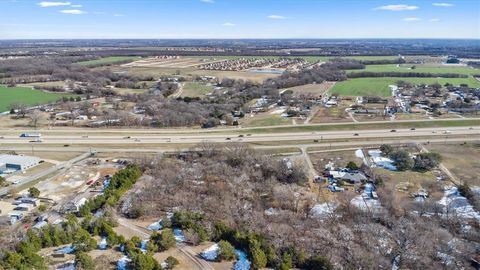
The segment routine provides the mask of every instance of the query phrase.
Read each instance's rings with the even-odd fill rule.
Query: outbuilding
[[[4,155],[0,155],[0,173],[5,171],[12,170],[19,170],[21,171],[29,169],[36,166],[40,163],[40,159],[36,157],[26,156],[15,155],[11,155],[3,154]],[[1,164],[5,164],[6,165],[1,165]]]

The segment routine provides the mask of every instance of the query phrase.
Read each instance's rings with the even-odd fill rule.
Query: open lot
[[[351,102],[342,100],[337,106],[332,107],[328,108],[324,107],[320,107],[313,116],[310,121],[310,123],[320,123],[337,122],[335,123],[342,122],[353,122],[353,121],[345,110],[347,108],[350,106]]]
[[[39,88],[44,87],[61,87],[65,86],[65,82],[63,81],[50,81],[48,82],[38,82],[26,84],[19,84],[16,86],[23,87],[35,87]]]
[[[23,103],[30,106],[37,104],[43,104],[51,102],[55,102],[63,96],[72,96],[68,94],[61,94],[45,92],[40,90],[34,90],[30,88],[22,87],[8,87],[0,86],[0,112],[7,111],[9,110],[9,106],[13,103]]]
[[[426,148],[433,152],[439,153],[443,158],[442,162],[444,166],[452,172],[459,180],[467,182],[470,186],[480,186],[480,147],[480,143],[470,143],[468,144],[448,144],[442,145],[438,144],[432,145],[428,145]]]
[[[370,95],[387,96],[391,96],[391,91],[388,85],[393,85],[400,80],[410,82],[414,84],[421,84],[419,83],[432,84],[437,82],[443,85],[447,83],[450,83],[454,85],[467,84],[472,87],[480,87],[480,82],[472,77],[466,78],[415,78],[407,77],[409,78],[395,77],[385,77],[380,78],[361,78],[349,79],[349,80],[336,83],[334,87],[329,91],[332,93],[337,93],[344,96],[365,96]]]
[[[268,113],[261,113],[253,115],[253,118],[251,115],[247,115],[243,118],[240,120],[240,124],[244,127],[253,127],[270,126],[292,124],[292,119],[280,116],[279,114],[271,114],[267,112]]]
[[[127,61],[131,61],[138,60],[141,58],[138,56],[113,56],[111,57],[106,57],[94,60],[85,61],[77,62],[77,64],[87,66],[112,65],[113,64],[121,63]]]
[[[325,93],[334,86],[335,82],[324,82],[320,84],[310,84],[289,88],[286,90],[291,90],[294,94],[299,95],[303,94],[304,95],[308,95],[319,96],[324,94]]]
[[[208,93],[212,92],[213,88],[211,85],[207,85],[195,82],[187,82],[183,84],[183,90],[181,94],[181,97],[200,97],[204,96]]]
[[[226,71],[206,70],[202,70],[191,67],[185,68],[163,67],[127,67],[123,66],[116,68],[112,68],[113,71],[122,72],[126,72],[130,74],[135,75],[151,76],[158,77],[163,75],[167,76],[171,76],[175,75],[188,77],[191,76],[213,76],[221,80],[221,79],[225,78],[238,79],[251,80],[257,82],[263,82],[264,80],[278,76],[279,75],[274,74],[262,73],[258,73],[243,71]]]
[[[409,72],[432,73],[446,73],[461,74],[470,75],[479,74],[480,70],[464,66],[435,65],[427,65],[405,64],[399,65],[391,64],[386,65],[367,65],[365,69],[361,70],[350,70],[351,73],[364,71],[371,72]],[[413,70],[412,67],[416,67]]]

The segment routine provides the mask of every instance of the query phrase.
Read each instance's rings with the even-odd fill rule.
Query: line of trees
[[[131,164],[114,174],[108,186],[104,191],[104,194],[95,197],[89,200],[80,208],[79,213],[80,216],[84,217],[91,213],[95,212],[101,208],[106,204],[110,206],[115,206],[122,195],[131,188],[140,177],[141,177],[142,173],[141,169],[136,165]]]
[[[430,78],[434,78],[438,77],[445,78],[468,78],[468,75],[463,74],[447,73],[435,73],[413,72],[376,72],[362,71],[360,72],[355,72],[349,73],[347,74],[348,78],[354,78],[377,77],[411,77]]]

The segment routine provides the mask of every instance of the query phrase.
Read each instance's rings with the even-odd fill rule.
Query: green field
[[[279,115],[274,115],[265,114],[261,115],[256,115],[256,116],[252,118],[247,116],[248,117],[243,118],[242,122],[241,123],[242,127],[255,127],[270,126],[283,125],[287,125],[292,123],[292,120],[289,118],[282,117]]]
[[[8,88],[0,85],[0,112],[9,111],[9,106],[13,103],[22,103],[30,106],[37,104],[44,104],[56,101],[63,96],[71,96],[71,95],[51,93],[45,92],[38,90],[34,90],[30,88],[18,87],[14,87]]]
[[[209,85],[202,84],[195,82],[185,82],[183,86],[183,91],[181,95],[183,97],[200,97],[204,96],[208,93],[212,92],[213,88],[212,86],[207,86]]]
[[[364,96],[368,95],[391,96],[391,91],[388,85],[396,84],[397,81],[401,80],[410,82],[414,84],[421,84],[419,83],[432,84],[437,82],[443,85],[447,83],[450,83],[454,85],[458,85],[464,83],[472,87],[480,87],[480,82],[472,77],[466,78],[418,78],[386,77],[382,77],[380,78],[361,78],[349,79],[349,80],[336,83],[334,87],[330,91],[330,93],[337,93],[346,96]]]
[[[119,63],[127,61],[133,61],[141,59],[141,57],[137,56],[113,56],[111,57],[107,57],[94,60],[85,61],[77,62],[77,64],[85,66],[90,66],[109,65]]]
[[[365,69],[361,70],[350,70],[347,72],[351,73],[364,71],[373,72],[409,72],[432,73],[447,73],[462,74],[469,75],[480,74],[480,70],[472,68],[466,67],[439,66],[426,66],[409,64],[399,65],[388,65],[367,65]],[[415,69],[409,69],[413,66],[415,66]]]

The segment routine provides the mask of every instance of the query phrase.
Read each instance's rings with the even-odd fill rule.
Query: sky
[[[39,1],[27,0],[0,0],[0,39],[41,39],[136,38],[168,39],[183,38],[195,39],[208,38],[228,39],[233,38],[418,38],[467,38],[480,39],[480,0],[419,0],[415,1],[379,0],[58,0]]]

